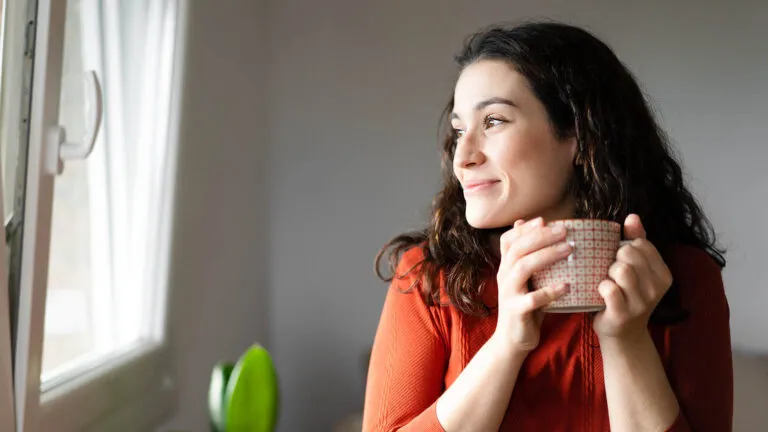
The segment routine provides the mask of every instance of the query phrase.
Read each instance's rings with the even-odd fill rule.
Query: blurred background
[[[768,205],[766,201],[768,145],[768,57],[763,53],[768,34],[768,1],[552,1],[532,0],[424,1],[190,0],[188,7],[173,251],[171,257],[170,338],[179,397],[174,414],[159,431],[180,428],[203,430],[206,423],[205,398],[211,366],[222,358],[235,358],[254,340],[263,343],[273,353],[283,394],[280,432],[332,430],[339,421],[360,411],[364,400],[364,356],[371,345],[387,286],[376,279],[371,267],[376,252],[389,238],[405,230],[422,227],[439,184],[438,119],[458,74],[451,60],[468,34],[494,22],[549,18],[584,26],[606,40],[640,80],[682,159],[690,183],[729,252],[724,277],[730,305],[733,344],[737,354],[736,430],[757,430],[768,422],[758,403],[768,398],[768,361],[756,356],[768,354],[767,282],[760,269],[768,260]]]

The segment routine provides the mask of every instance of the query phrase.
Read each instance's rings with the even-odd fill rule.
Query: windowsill
[[[146,344],[146,346],[136,349],[94,369],[77,375],[74,379],[53,380],[41,394],[39,430],[76,431],[85,429],[92,430],[148,430],[173,410],[175,401],[173,380],[169,373],[167,348],[157,344]]]

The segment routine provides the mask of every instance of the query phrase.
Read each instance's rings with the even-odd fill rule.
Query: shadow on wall
[[[764,430],[768,424],[768,411],[765,406],[768,399],[768,356],[758,356],[751,354],[734,352],[734,431],[751,431]]]
[[[350,414],[334,425],[333,432],[358,432],[362,430],[363,422],[363,414],[361,410]],[[361,357],[361,368],[363,375],[363,383],[367,382],[367,373],[371,355],[371,351],[369,348]]]

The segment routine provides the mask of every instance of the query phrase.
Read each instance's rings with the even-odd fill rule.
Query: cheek
[[[532,187],[559,190],[567,183],[573,169],[566,143],[558,142],[547,134],[534,131],[520,131],[516,133],[511,133],[490,148],[494,149],[489,155],[497,169],[508,179],[519,186],[526,188]]]
[[[526,139],[525,135],[511,133],[506,136],[499,137],[498,141],[491,146],[492,151],[487,155],[493,162],[496,168],[507,178],[518,178],[527,176],[526,171],[540,164],[539,160],[542,156],[536,147],[536,142],[532,140]]]

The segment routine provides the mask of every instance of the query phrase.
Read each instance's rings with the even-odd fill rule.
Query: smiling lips
[[[501,181],[497,180],[490,179],[492,180],[481,180],[471,181],[466,183],[463,188],[465,193],[470,193],[481,192],[487,190],[491,188]]]

